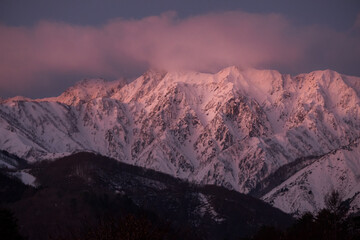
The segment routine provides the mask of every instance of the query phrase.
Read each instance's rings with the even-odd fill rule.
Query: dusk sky
[[[0,97],[4,98],[20,95],[34,98],[56,96],[79,80],[86,78],[104,78],[108,80],[123,78],[130,80],[140,75],[149,68],[155,68],[167,70],[191,70],[215,73],[225,66],[235,65],[244,68],[248,67],[276,69],[283,73],[296,74],[315,70],[330,69],[349,75],[360,76],[360,0],[303,0],[299,1],[279,0],[244,1],[240,0],[150,0],[61,0],[0,0]]]

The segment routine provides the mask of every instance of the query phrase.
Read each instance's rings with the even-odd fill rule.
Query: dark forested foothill
[[[14,216],[14,215],[9,209],[1,208],[0,209],[0,239],[5,240],[21,240],[26,239],[21,236],[19,232],[19,228],[17,220]]]
[[[53,161],[44,161],[27,167],[29,172],[37,178],[37,188],[25,187],[17,179],[8,177],[4,174],[7,179],[1,187],[4,197],[15,192],[17,197],[2,204],[14,212],[14,216],[18,219],[19,232],[24,236],[28,236],[29,240],[62,239],[174,239],[236,239],[240,237],[251,236],[263,225],[271,224],[276,227],[282,229],[286,228],[293,220],[290,216],[274,208],[258,199],[223,188],[209,185],[202,186],[190,183],[159,172],[125,164],[109,158],[89,153],[80,153],[66,157]],[[12,184],[19,187],[2,189]],[[119,238],[120,235],[130,237],[126,238]],[[104,238],[98,238],[99,234]]]
[[[325,197],[325,208],[316,214],[307,213],[295,221],[291,217],[263,202],[250,196],[212,185],[199,186],[155,171],[129,165],[99,155],[88,153],[80,153],[57,160],[41,162],[27,167],[28,171],[37,178],[37,188],[25,185],[12,174],[17,170],[1,169],[0,174],[0,207],[6,207],[0,214],[1,239],[17,239],[42,240],[48,239],[59,240],[84,240],[101,239],[105,240],[126,239],[248,239],[254,240],[269,239],[285,240],[322,239],[331,240],[360,239],[360,216],[348,214],[348,206],[343,202],[340,193],[335,191]]]
[[[302,216],[290,227],[287,230],[283,231],[273,227],[263,226],[252,238],[245,238],[243,239],[260,240],[272,240],[270,239],[284,240],[356,240],[360,239],[360,214],[354,214],[348,215],[348,207],[345,202],[342,201],[341,195],[338,191],[334,191],[325,196],[325,208],[320,211],[316,214],[306,213]]]

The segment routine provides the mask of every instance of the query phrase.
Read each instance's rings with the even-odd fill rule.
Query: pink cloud
[[[260,67],[278,67],[283,70],[292,71],[302,71],[313,66],[344,64],[349,60],[359,60],[359,38],[348,33],[342,33],[316,26],[301,27],[295,26],[282,16],[274,14],[252,14],[238,11],[196,16],[185,19],[179,19],[171,12],[138,20],[115,19],[102,26],[76,26],[63,23],[49,22],[41,22],[31,28],[0,26],[0,94],[31,93],[30,87],[37,88],[46,85],[59,85],[57,75],[111,76],[115,78],[141,71],[146,67],[154,67],[168,70],[187,69],[214,72],[229,65]]]
[[[296,40],[286,35],[288,25],[285,19],[277,15],[258,15],[239,12],[229,12],[220,14],[212,14],[194,17],[180,21],[170,14],[157,17],[152,17],[137,21],[121,22],[115,21],[106,26],[107,33],[114,33],[111,39],[121,39],[116,45],[119,50],[140,60],[147,62],[152,66],[169,69],[176,69],[181,68],[208,71],[214,71],[220,67],[234,64],[239,65],[256,65],[270,61],[282,63],[293,61],[301,54],[301,49],[295,48]]]

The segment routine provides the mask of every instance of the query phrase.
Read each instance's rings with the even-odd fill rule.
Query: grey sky
[[[0,0],[0,72],[0,97],[10,97],[16,95],[24,95],[30,97],[41,97],[57,95],[75,82],[84,78],[103,77],[110,80],[125,77],[131,78],[139,75],[147,68],[154,65],[159,67],[171,57],[173,62],[184,67],[184,63],[194,61],[194,70],[215,71],[227,64],[248,64],[237,56],[232,56],[233,52],[246,57],[250,65],[260,68],[273,68],[285,73],[294,74],[328,68],[347,74],[360,76],[360,0],[354,0],[256,0],[118,0]],[[144,28],[146,36],[128,29],[135,24],[135,29]],[[249,36],[244,36],[244,32],[236,27],[250,28]],[[164,12],[175,12],[177,17],[164,17]],[[204,38],[191,35],[196,29]],[[162,39],[152,36],[152,31],[162,35]],[[214,35],[216,39],[208,43],[208,39]],[[225,34],[223,44],[219,35]],[[206,21],[212,22],[213,26],[207,26]],[[203,65],[197,65],[196,61],[203,61]],[[145,20],[150,16],[156,16],[151,20]],[[174,41],[174,45],[169,45],[167,41]],[[180,54],[178,49],[185,49]],[[174,51],[177,55],[169,56]],[[235,14],[227,14],[230,10]],[[237,26],[232,20],[239,22]],[[145,53],[138,51],[143,48]],[[61,33],[57,38],[52,37]],[[105,32],[109,35],[101,36]],[[215,51],[212,55],[208,51]]]
[[[280,13],[299,24],[324,24],[339,30],[349,28],[360,11],[360,1],[356,0],[296,0],[292,1],[286,0],[68,0],[67,0],[0,0],[0,21],[6,24],[19,26],[20,25],[31,25],[41,20],[49,20],[62,21],[75,24],[84,24],[89,25],[106,23],[109,19],[121,17],[126,19],[133,18],[142,18],[147,16],[158,15],[167,11],[176,11],[180,17],[185,17],[212,12],[235,10],[240,10],[255,13]]]

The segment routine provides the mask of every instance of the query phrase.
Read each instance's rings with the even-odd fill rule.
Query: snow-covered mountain
[[[31,162],[57,157],[80,151],[97,152],[124,162],[156,170],[200,183],[220,185],[244,193],[253,193],[287,212],[294,213],[317,209],[322,206],[324,193],[334,188],[341,188],[346,199],[358,199],[360,180],[360,153],[358,145],[360,134],[360,78],[346,76],[330,70],[312,72],[293,77],[269,70],[240,70],[235,67],[229,67],[215,74],[191,72],[171,72],[149,71],[131,83],[124,85],[121,81],[87,80],[76,84],[58,97],[32,100],[20,97],[0,101],[0,149],[16,155]],[[274,181],[274,176],[285,169],[287,174],[283,174]]]

